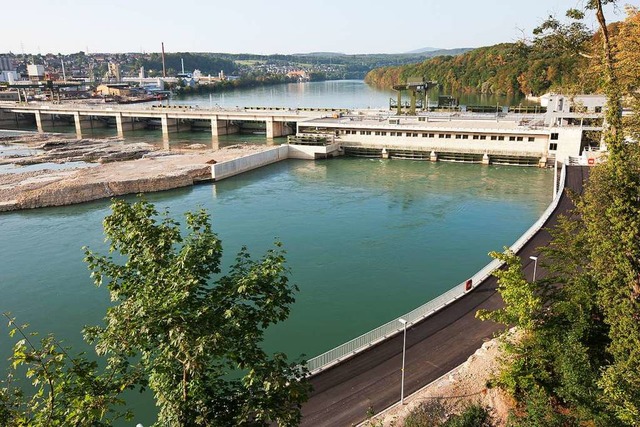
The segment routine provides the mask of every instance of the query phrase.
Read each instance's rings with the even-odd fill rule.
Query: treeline
[[[504,43],[476,49],[457,56],[444,56],[428,59],[420,63],[394,67],[376,68],[366,75],[365,81],[372,85],[386,88],[406,81],[407,77],[422,76],[428,80],[436,80],[443,86],[454,92],[474,92],[505,95],[517,93],[539,95],[557,87],[572,86],[579,86],[583,92],[594,89],[593,81],[583,78],[582,73],[574,71],[583,69],[587,63],[587,59],[579,55],[568,53],[557,55],[540,47],[523,43]]]
[[[236,72],[238,68],[234,61],[222,58],[212,54],[194,53],[184,52],[186,53],[169,53],[165,54],[165,65],[166,69],[172,71],[167,73],[169,75],[174,75],[182,69],[182,60],[184,60],[185,67],[185,71],[190,72],[196,69],[200,70],[203,74],[217,75],[221,70],[226,74],[232,74]],[[155,72],[157,76],[162,74],[162,57],[160,53],[150,53],[147,58],[136,60],[132,65],[133,69],[138,69],[142,66],[148,72]]]
[[[266,74],[262,75],[248,75],[232,80],[225,80],[216,82],[212,84],[203,84],[192,86],[188,86],[181,83],[169,85],[169,89],[173,90],[179,94],[200,94],[221,92],[236,89],[255,87],[289,83],[294,83],[299,80],[295,77],[289,77],[283,74]]]

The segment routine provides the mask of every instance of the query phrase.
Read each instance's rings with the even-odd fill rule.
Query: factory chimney
[[[163,73],[163,77],[166,77],[165,57],[164,44],[163,42],[161,43],[162,47],[162,63]]]

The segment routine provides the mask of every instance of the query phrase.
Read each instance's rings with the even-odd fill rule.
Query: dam
[[[83,139],[83,130],[98,126],[115,128],[117,137],[124,138],[129,130],[161,128],[163,144],[169,149],[171,134],[196,130],[210,132],[214,146],[218,137],[239,132],[244,128],[261,132],[269,139],[289,136],[288,144],[301,147],[298,158],[318,159],[343,155],[377,158],[399,158],[434,161],[451,161],[488,164],[509,164],[545,167],[571,156],[587,156],[600,150],[600,141],[592,136],[602,130],[604,97],[600,97],[585,109],[579,110],[561,95],[557,95],[556,108],[550,108],[544,113],[521,112],[517,109],[491,113],[427,111],[410,116],[379,109],[299,108],[268,107],[202,108],[190,105],[169,105],[150,104],[141,106],[65,104],[11,103],[0,103],[0,127],[8,129],[19,127],[21,122],[34,122],[38,132],[45,132],[43,123],[60,121],[74,125],[77,139]]]

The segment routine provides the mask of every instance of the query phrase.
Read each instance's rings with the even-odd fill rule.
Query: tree
[[[14,345],[12,355],[9,359],[11,366],[6,380],[0,380],[0,426],[30,426],[41,427],[64,426],[109,426],[119,419],[132,419],[132,413],[127,410],[120,410],[125,404],[122,398],[123,391],[135,388],[142,380],[139,371],[131,368],[126,360],[111,364],[105,369],[99,368],[97,361],[90,361],[82,354],[72,357],[69,353],[69,349],[64,348],[51,334],[36,342],[36,333],[26,333],[26,325],[20,326],[7,313],[3,313],[9,322],[10,336],[16,336],[20,338]],[[31,385],[23,384],[20,378],[24,374]]]
[[[523,274],[519,257],[509,250],[505,250],[505,253],[491,252],[489,255],[495,259],[499,259],[505,263],[506,268],[495,271],[494,274],[498,279],[498,289],[505,303],[505,307],[494,311],[480,310],[476,315],[483,320],[490,320],[507,325],[513,325],[528,330],[532,329],[536,322],[536,316],[541,310],[541,297],[535,293],[536,286],[532,283],[527,282]]]
[[[244,247],[240,252],[228,275],[220,277],[222,253],[221,242],[212,231],[208,214],[203,210],[185,213],[188,234],[183,238],[178,223],[164,214],[161,220],[154,206],[142,200],[132,205],[117,200],[112,203],[112,214],[105,218],[104,225],[111,252],[119,253],[119,257],[97,255],[85,247],[86,259],[97,286],[106,283],[115,304],[108,309],[104,327],[94,327],[86,329],[86,336],[96,347],[98,353],[109,357],[109,365],[136,358],[148,378],[149,387],[153,390],[159,411],[158,425],[201,426],[236,425],[267,425],[271,422],[289,426],[300,421],[300,407],[310,389],[304,378],[306,372],[296,364],[287,362],[286,356],[279,353],[269,357],[260,347],[264,332],[269,325],[286,319],[296,286],[289,285],[284,256],[279,243],[260,260],[253,261]],[[213,275],[217,277],[214,283],[209,282]]]
[[[589,422],[595,425],[610,426],[619,425],[640,426],[640,220],[640,149],[638,144],[625,141],[625,129],[621,114],[622,94],[634,84],[628,79],[626,89],[621,84],[621,69],[618,62],[633,57],[633,53],[625,50],[636,44],[633,38],[635,21],[623,22],[619,42],[607,26],[602,7],[612,1],[589,0],[585,9],[595,11],[600,27],[598,39],[601,44],[598,69],[602,77],[602,89],[607,96],[606,123],[604,138],[609,150],[607,161],[592,169],[583,196],[577,199],[575,216],[560,222],[554,233],[550,247],[544,250],[550,273],[545,286],[535,291],[542,303],[533,323],[519,323],[525,337],[512,349],[510,358],[499,378],[520,399],[527,422],[539,420],[544,424]],[[503,312],[514,311],[524,303],[520,300],[514,301],[504,294],[507,307]],[[511,284],[500,288],[519,285],[518,277],[509,277]]]

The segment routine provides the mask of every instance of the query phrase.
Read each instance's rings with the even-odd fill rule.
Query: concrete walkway
[[[303,415],[302,426],[349,426],[364,421],[368,411],[379,412],[399,401],[400,391],[402,348],[402,333],[310,378],[314,390],[302,409]],[[496,309],[502,306],[502,299],[496,291],[497,281],[492,275],[472,292],[423,321],[410,327],[407,332],[407,345],[405,379],[405,397],[443,375],[462,363],[482,345],[483,341],[489,338],[503,327],[491,322],[483,322],[475,318],[475,313],[480,309]],[[567,188],[580,194],[588,174],[588,167],[572,167],[567,167],[565,190],[558,206],[544,226],[518,253],[522,260],[525,276],[530,279],[533,272],[533,262],[528,256],[538,255],[537,248],[548,245],[551,237],[547,229],[557,225],[558,216],[573,208],[573,204],[567,194]],[[537,278],[542,278],[546,273],[539,263],[537,270]]]

